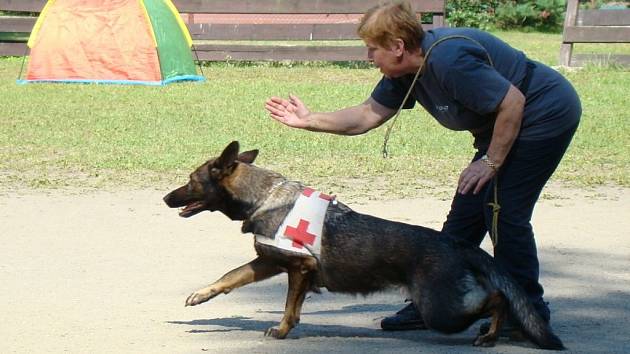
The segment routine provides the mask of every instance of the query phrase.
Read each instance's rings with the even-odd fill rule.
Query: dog
[[[503,271],[496,266],[491,256],[478,247],[430,228],[386,220],[356,212],[334,198],[318,192],[317,199],[325,214],[312,217],[313,225],[320,224],[321,235],[308,231],[304,219],[294,219],[294,210],[307,199],[313,199],[313,191],[298,182],[288,180],[280,174],[254,165],[258,149],[239,153],[239,143],[235,140],[225,148],[220,156],[209,160],[192,173],[187,184],[170,192],[163,199],[170,208],[182,208],[178,215],[187,218],[203,211],[219,211],[232,220],[242,221],[242,232],[256,234],[254,246],[258,256],[250,262],[228,272],[213,284],[192,293],[186,300],[185,306],[194,306],[253,282],[258,282],[284,272],[288,273],[288,291],[284,315],[279,325],[266,329],[265,334],[282,340],[299,321],[305,295],[310,291],[318,292],[322,287],[334,292],[364,295],[394,287],[406,288],[428,328],[447,334],[461,332],[481,318],[491,317],[489,332],[476,336],[473,346],[494,346],[503,322],[509,314],[520,326],[524,335],[542,349],[564,350],[563,343],[552,331],[548,323],[541,318],[518,285]],[[277,234],[283,229],[302,230],[301,234]],[[277,247],[282,236],[289,245],[288,249]],[[291,217],[294,224],[290,226],[286,223]],[[296,220],[301,224],[294,228]]]

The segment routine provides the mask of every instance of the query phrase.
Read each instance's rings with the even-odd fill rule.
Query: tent
[[[160,85],[183,80],[199,81],[205,79],[197,74],[191,51],[192,39],[177,10],[170,0],[49,0],[40,15],[27,42],[30,52],[25,79],[17,81],[21,83],[37,82],[98,83]]]

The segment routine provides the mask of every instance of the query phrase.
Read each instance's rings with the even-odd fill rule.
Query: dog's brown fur
[[[478,346],[493,346],[502,324],[508,313],[519,323],[525,335],[542,348],[551,349],[563,349],[562,341],[552,333],[548,324],[541,319],[518,286],[508,276],[495,266],[491,257],[480,249],[450,236],[428,228],[391,221],[357,213],[341,203],[331,203],[326,214],[322,239],[321,253],[318,258],[288,252],[257,242],[255,246],[258,257],[249,263],[230,271],[214,283],[191,294],[186,300],[186,306],[194,306],[253,282],[261,281],[283,272],[288,273],[289,284],[284,315],[279,326],[268,329],[265,334],[278,338],[285,338],[291,329],[299,322],[302,305],[307,292],[324,285],[329,291],[357,294],[366,294],[396,286],[406,288],[428,327],[446,333],[460,332],[480,318],[491,316],[491,325],[488,333],[478,336],[473,343]],[[183,217],[189,217],[205,210],[220,211],[233,220],[243,220],[242,232],[272,237],[304,188],[300,183],[288,181],[279,174],[252,165],[258,151],[250,151],[239,154],[238,142],[231,142],[219,157],[208,161],[191,174],[189,183],[163,197],[169,207],[185,207],[179,214]]]

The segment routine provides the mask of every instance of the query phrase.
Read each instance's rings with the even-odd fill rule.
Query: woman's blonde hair
[[[368,10],[361,19],[357,32],[360,38],[366,41],[371,41],[382,47],[388,47],[398,38],[404,42],[406,50],[414,50],[418,48],[424,34],[421,24],[415,13],[408,2],[404,1],[397,1],[378,5]]]

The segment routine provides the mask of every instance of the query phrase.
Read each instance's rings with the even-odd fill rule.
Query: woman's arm
[[[495,164],[498,169],[503,163],[519,133],[523,116],[525,101],[525,96],[515,86],[511,85],[506,95],[498,108],[497,117],[495,122],[494,129],[490,145],[487,152],[489,159]]]
[[[355,135],[362,134],[382,124],[394,115],[395,111],[378,103],[370,97],[364,102],[358,105],[326,113],[310,112],[298,97],[293,95],[289,95],[289,100],[277,97],[272,97],[266,101],[265,106],[271,117],[290,127],[305,129],[311,131],[324,132],[345,135]]]
[[[465,194],[471,190],[476,195],[486,183],[491,180],[505,160],[519,132],[523,116],[525,101],[524,95],[514,86],[510,85],[507,93],[498,107],[497,114],[491,141],[487,153],[490,163],[486,161],[478,160],[470,164],[460,175],[458,186],[458,193]],[[490,167],[491,162],[495,167]]]

